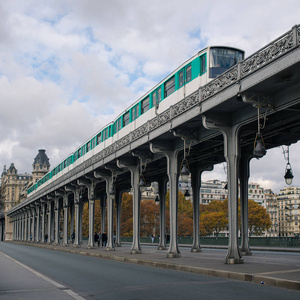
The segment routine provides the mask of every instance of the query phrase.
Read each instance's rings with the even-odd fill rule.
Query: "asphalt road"
[[[189,273],[120,262],[70,253],[9,243],[0,242],[0,259],[1,275],[3,284],[6,274],[13,278],[8,291],[0,282],[0,299],[26,299],[26,288],[21,297],[12,298],[14,288],[18,290],[24,274],[16,269],[8,270],[10,259],[5,254],[38,272],[35,276],[39,277],[35,284],[42,285],[44,280],[43,275],[50,279],[47,284],[51,283],[64,286],[61,290],[73,291],[65,296],[56,296],[51,299],[70,299],[69,295],[73,293],[76,300],[77,295],[85,299],[120,299],[124,300],[145,299],[189,299],[193,298],[208,299],[270,299],[274,300],[279,299],[300,299],[300,292],[247,282],[212,277]]]

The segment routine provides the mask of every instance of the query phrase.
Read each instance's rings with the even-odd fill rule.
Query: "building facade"
[[[7,170],[5,165],[1,175],[0,198],[2,206],[2,210],[4,214],[8,210],[19,203],[26,199],[27,195],[27,190],[32,184],[36,182],[47,173],[50,169],[50,165],[49,160],[44,150],[39,150],[38,155],[34,158],[32,175],[27,173],[23,174],[19,174],[13,162]],[[11,224],[7,220],[9,219],[5,218],[5,236],[9,239],[12,232]]]
[[[278,223],[279,231],[279,237],[291,237],[298,236],[299,238],[300,232],[300,228],[299,224],[300,220],[300,187],[286,187],[281,190],[277,196]]]

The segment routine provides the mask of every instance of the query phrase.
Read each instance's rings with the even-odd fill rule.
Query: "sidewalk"
[[[142,253],[138,254],[130,254],[131,244],[122,244],[122,247],[116,247],[114,251],[106,251],[105,248],[98,248],[88,249],[86,244],[82,244],[80,248],[74,248],[72,244],[67,246],[35,243],[14,242],[12,243],[18,243],[36,247],[40,247],[60,251],[64,251],[83,255],[87,255],[124,262],[189,272],[218,277],[247,281],[290,289],[300,290],[300,248],[280,248],[252,247],[252,256],[244,256],[244,264],[229,265],[224,263],[227,252],[226,247],[206,246],[202,246],[202,252],[192,253],[190,245],[180,245],[179,247],[181,258],[167,258],[167,250],[158,250],[156,244],[145,244],[141,245]]]

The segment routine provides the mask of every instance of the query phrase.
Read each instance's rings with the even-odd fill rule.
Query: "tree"
[[[201,211],[200,218],[200,234],[204,236],[209,235],[210,235],[214,232],[217,237],[220,232],[221,231],[227,228],[228,224],[228,214],[227,201],[223,201],[216,200],[212,201],[207,205],[201,205],[200,207]]]
[[[257,203],[253,200],[249,199],[248,202],[248,222],[249,236],[253,235],[258,236],[262,235],[264,231],[268,230],[271,226],[271,222],[270,215],[268,214],[266,209]]]
[[[121,236],[133,236],[133,202],[132,195],[131,195],[128,193],[123,193],[122,197],[121,212]]]

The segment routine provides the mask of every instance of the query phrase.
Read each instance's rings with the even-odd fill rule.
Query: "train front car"
[[[224,72],[229,69],[240,61],[244,59],[244,51],[243,51],[239,49],[226,47],[210,47],[209,52],[209,66],[208,64],[209,71],[209,78],[215,78]]]

